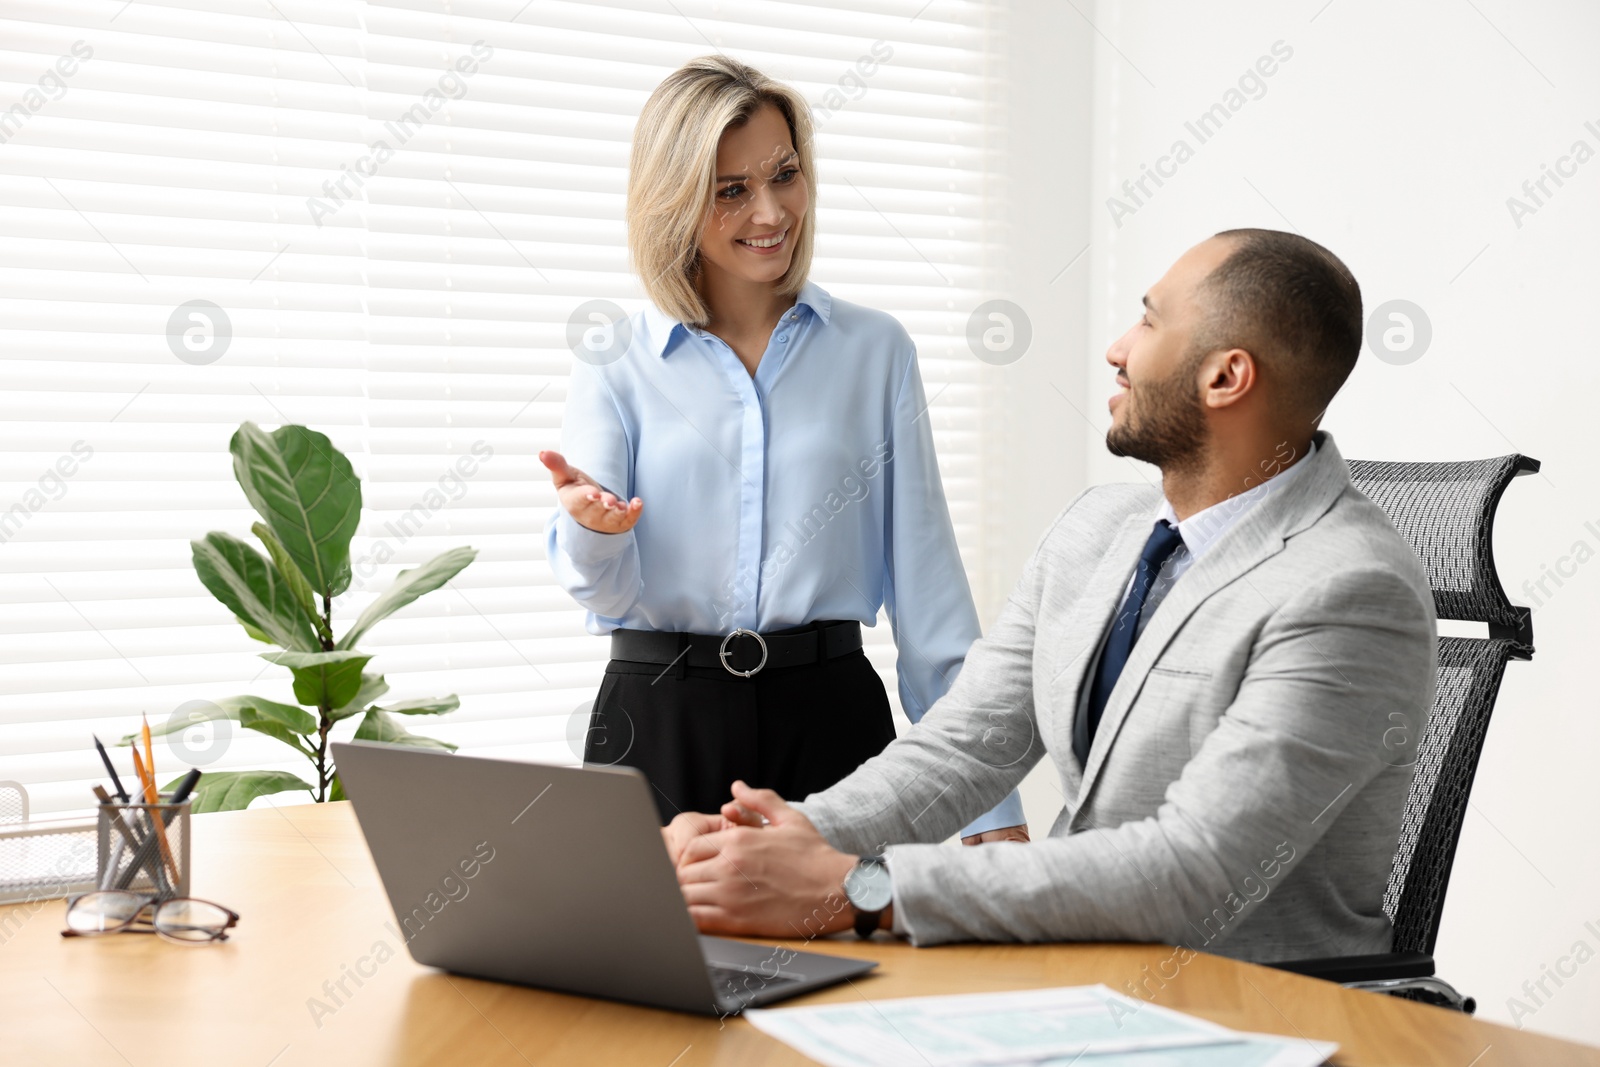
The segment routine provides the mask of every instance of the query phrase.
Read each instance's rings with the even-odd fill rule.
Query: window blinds
[[[0,412],[0,775],[24,783],[38,812],[83,809],[101,771],[88,735],[110,741],[135,729],[142,711],[158,724],[188,702],[246,692],[291,701],[287,671],[271,665],[193,575],[188,541],[216,528],[246,537],[253,516],[233,478],[226,443],[240,421],[303,423],[328,434],[362,476],[366,510],[355,542],[353,591],[335,604],[336,633],[400,570],[462,543],[479,548],[478,560],[449,585],[382,624],[363,642],[399,699],[459,693],[461,710],[415,728],[481,754],[573,762],[606,655],[543,560],[541,529],[555,498],[535,451],[556,444],[570,365],[565,324],[579,303],[601,297],[635,311],[643,294],[628,268],[623,220],[627,153],[635,118],[654,85],[686,58],[721,49],[798,87],[813,104],[818,127],[819,232],[813,278],[836,295],[895,313],[917,340],[946,487],[968,571],[978,578],[982,369],[965,344],[966,318],[985,287],[984,187],[992,141],[984,1],[801,3],[266,0],[2,0],[0,14],[0,346],[6,374]],[[156,751],[163,782],[189,762],[215,769],[307,769],[278,742],[225,726],[191,728]],[[868,634],[873,660],[891,676],[893,648],[885,625]]]

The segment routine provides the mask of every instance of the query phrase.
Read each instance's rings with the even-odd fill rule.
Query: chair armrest
[[[1435,964],[1432,955],[1419,952],[1401,952],[1381,954],[1322,958],[1277,962],[1266,964],[1271,967],[1339,983],[1390,980],[1430,977],[1435,974]]]

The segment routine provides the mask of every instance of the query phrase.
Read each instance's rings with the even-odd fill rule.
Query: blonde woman
[[[898,648],[899,691],[905,714],[914,723],[949,687],[980,630],[940,481],[913,342],[891,315],[835,299],[808,279],[815,229],[816,193],[809,108],[798,92],[722,55],[693,60],[664,80],[649,99],[635,128],[627,196],[630,252],[653,306],[618,325],[616,345],[574,363],[559,451],[540,452],[560,499],[547,528],[547,555],[557,580],[586,611],[589,632],[610,635],[610,660],[586,732],[585,762],[640,767],[651,780],[663,824],[680,811],[718,811],[736,778],[798,799],[837,782],[896,736],[884,686],[862,650],[861,630],[886,605]],[[1028,838],[1016,795],[963,831],[965,842]],[[996,761],[1020,760],[1025,742],[995,739]]]

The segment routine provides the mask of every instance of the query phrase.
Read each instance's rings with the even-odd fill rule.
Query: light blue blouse
[[[547,554],[556,579],[587,611],[587,629],[597,635],[619,628],[723,634],[736,627],[765,632],[831,618],[873,625],[885,605],[898,651],[899,696],[913,724],[949,688],[980,628],[943,492],[913,341],[892,315],[839,300],[809,282],[775,328],[753,378],[729,346],[713,334],[671,319],[652,306],[628,319],[631,340],[616,361],[574,361],[562,432],[562,450],[568,461],[621,498],[640,497],[644,508],[633,531],[607,535],[584,528],[557,506],[547,526]],[[1025,821],[1015,793],[963,831],[965,835]]]

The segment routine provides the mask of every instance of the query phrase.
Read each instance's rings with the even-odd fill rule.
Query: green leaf
[[[332,641],[332,634],[326,622],[316,608],[313,590],[303,574],[277,538],[265,524],[257,522],[252,525],[252,531],[267,549],[273,564],[319,635],[326,640]]]
[[[235,616],[236,619],[244,629],[248,636],[258,641],[269,644],[277,644],[271,636],[261,631],[243,619]]]
[[[450,550],[415,568],[401,571],[393,583],[362,612],[354,625],[336,645],[341,649],[352,648],[373,625],[427,593],[439,588],[473,561],[478,553],[470,547],[459,547]]]
[[[397,720],[380,709],[375,708],[368,711],[354,736],[358,740],[376,741],[400,745],[450,751],[455,751],[458,745],[410,733]]]
[[[212,701],[197,701],[187,706],[187,714],[181,718],[173,715],[163,722],[151,725],[152,736],[163,736],[205,721],[228,719],[241,722],[247,709],[253,719],[272,719],[287,725],[293,723],[303,726],[309,723],[309,728],[299,731],[308,735],[317,732],[317,723],[303,709],[250,695],[236,695]],[[139,735],[130,733],[119,740],[118,745],[126,746],[135,742]]]
[[[336,773],[331,780],[328,798],[329,802],[345,800],[348,799],[343,789],[341,780]]]
[[[222,532],[210,532],[202,539],[191,542],[193,563],[198,577],[208,590],[250,629],[285,648],[312,651],[319,647],[311,628],[293,595],[266,558],[246,542]]]
[[[390,689],[383,675],[363,673],[361,677],[361,686],[356,696],[344,705],[333,710],[329,716],[331,721],[336,722],[351,717],[364,711],[377,699]]]
[[[300,738],[314,736],[318,730],[318,721],[301,708],[264,700],[257,700],[241,706],[238,717],[241,726],[273,737],[293,747],[308,759],[315,762],[315,753],[308,743],[303,743]]]
[[[434,714],[443,714],[457,710],[460,705],[459,697],[453,694],[442,698],[424,698],[401,702],[373,709],[391,714],[423,715]]]
[[[309,652],[286,651],[260,654],[261,658],[290,669],[294,675],[293,687],[296,698],[303,704],[316,707],[339,708],[348,703],[356,696],[361,686],[363,669],[373,656],[355,651]]]
[[[289,772],[259,770],[239,772],[212,771],[203,774],[191,795],[193,802],[191,810],[195,813],[244,809],[257,797],[288,791],[305,790],[310,792],[314,787]],[[175,779],[164,787],[164,791],[173,789],[181,779]]]
[[[351,575],[349,547],[359,521],[362,500],[360,484],[348,459],[322,434],[297,425],[285,425],[269,433],[246,421],[230,440],[236,477],[249,500],[317,593],[330,598],[347,590]]]

